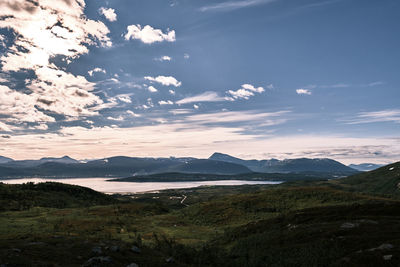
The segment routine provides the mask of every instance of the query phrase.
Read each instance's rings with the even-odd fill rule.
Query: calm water
[[[189,188],[202,186],[223,185],[243,185],[266,184],[278,184],[282,182],[258,181],[230,180],[209,181],[193,182],[139,182],[111,182],[107,181],[108,178],[85,178],[63,179],[26,178],[28,179],[18,179],[4,180],[0,182],[12,184],[20,184],[30,182],[36,182],[34,183],[50,181],[59,182],[87,187],[105,193],[136,193],[150,191],[155,191],[167,189]]]

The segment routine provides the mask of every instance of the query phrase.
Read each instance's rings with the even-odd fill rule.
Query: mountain
[[[73,159],[68,156],[63,156],[65,157],[58,158],[48,157],[42,158],[38,160],[14,160],[6,162],[0,162],[3,166],[8,167],[15,167],[20,168],[35,167],[48,162],[53,162],[67,164],[79,163],[80,162],[74,159]]]
[[[384,165],[378,164],[368,163],[364,163],[362,164],[353,164],[347,165],[351,168],[361,171],[369,171],[377,169],[383,166]]]
[[[192,160],[176,166],[172,167],[169,171],[175,172],[186,173],[193,173],[214,174],[236,174],[251,173],[252,171],[248,168],[242,165],[234,163],[204,159],[195,159],[197,160]]]
[[[55,162],[62,163],[66,164],[79,163],[79,161],[72,158],[68,156],[63,156],[65,157],[59,158],[48,157],[42,158],[40,159],[41,165],[42,163],[51,162]]]
[[[66,157],[60,159],[48,158],[37,160],[16,161],[0,165],[0,178],[25,177],[120,177],[125,177],[158,173],[169,172],[195,173],[214,174],[234,174],[249,173],[252,171],[244,166],[237,164],[230,163],[205,159],[204,160],[189,158],[139,158],[118,156],[104,159],[90,161],[86,163],[81,163]]]
[[[5,163],[7,163],[13,161],[13,159],[7,157],[1,156],[0,157],[0,164]]]
[[[375,170],[357,174],[341,179],[333,181],[353,191],[367,193],[400,197],[400,161],[377,169]]]
[[[334,160],[325,158],[319,159],[311,159],[305,158],[293,159],[279,160],[275,159],[265,160],[244,160],[230,156],[230,155],[219,153],[214,153],[209,159],[220,161],[229,162],[243,165],[247,167],[251,170],[255,172],[274,173],[289,173],[308,172],[331,173],[335,173],[339,175],[344,175],[353,174],[357,172],[357,170],[351,168],[341,163]]]

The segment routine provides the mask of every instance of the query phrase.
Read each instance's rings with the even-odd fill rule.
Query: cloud
[[[358,114],[355,118],[348,120],[344,121],[348,124],[359,124],[370,123],[385,122],[389,122],[400,123],[400,109],[393,109],[391,110],[385,110],[369,112],[362,112]]]
[[[299,88],[301,89],[296,89],[296,93],[300,95],[310,95],[312,94],[310,90],[306,89]]]
[[[170,100],[168,100],[164,101],[166,100],[162,100],[158,102],[160,106],[161,105],[172,105],[175,103]]]
[[[180,82],[175,78],[171,76],[159,76],[155,77],[147,76],[143,78],[152,82],[156,82],[161,84],[165,86],[169,86],[171,85],[175,87],[179,87],[183,84]]]
[[[249,123],[253,124],[257,122],[264,123],[269,120],[269,126],[281,124],[287,121],[286,119],[284,120],[280,119],[278,120],[276,119],[288,114],[290,111],[265,112],[261,112],[253,110],[248,111],[228,111],[211,113],[199,114],[191,115],[186,117],[186,121],[195,122],[199,124],[211,124],[232,123],[236,123],[240,122]]]
[[[106,17],[106,19],[112,22],[117,20],[117,16],[114,9],[110,8],[107,8],[101,7],[99,10],[100,13]]]
[[[224,97],[219,96],[216,92],[209,91],[204,93],[190,97],[187,97],[180,100],[175,103],[178,104],[185,104],[199,102],[217,102],[224,101],[228,100]]]
[[[170,61],[173,59],[169,56],[162,56],[158,58],[155,58],[156,61],[162,61],[160,62],[165,61]]]
[[[103,104],[102,100],[91,92],[94,88],[95,84],[87,81],[83,76],[70,74],[51,61],[54,57],[59,56],[66,61],[70,61],[88,53],[88,45],[95,45],[107,47],[112,45],[110,38],[108,37],[109,29],[101,22],[88,19],[84,15],[85,4],[84,0],[56,1],[43,0],[39,2],[33,1],[16,0],[0,2],[0,28],[7,28],[13,31],[16,37],[0,58],[2,72],[10,72],[25,73],[31,70],[34,78],[26,79],[26,88],[1,87],[2,94],[0,99],[2,120],[18,122],[51,122],[55,119],[48,114],[57,114],[74,117],[96,115],[95,106]]]
[[[88,73],[91,77],[92,75],[93,77],[94,73],[98,72],[102,72],[102,73],[106,74],[106,70],[105,70],[101,68],[97,67],[93,69],[88,71]]]
[[[30,94],[30,95],[18,92],[9,88],[5,86],[0,85],[0,114],[3,118],[1,119],[4,121],[13,123],[30,122],[53,122],[56,120],[52,117],[47,115],[35,107],[37,102],[37,96]]]
[[[228,92],[234,100],[235,99],[249,99],[250,97],[255,95],[255,93],[262,93],[265,91],[263,87],[254,87],[253,85],[249,84],[243,84],[241,88],[235,91],[233,90],[229,90]]]
[[[127,110],[127,113],[133,117],[140,117],[140,115],[130,110]]]
[[[210,11],[221,11],[219,12],[227,11],[254,6],[264,4],[269,4],[274,2],[278,0],[242,0],[240,1],[228,1],[216,4],[209,5],[201,7],[199,10],[203,12]]]
[[[157,42],[161,42],[165,41],[170,42],[174,42],[176,41],[175,32],[174,30],[169,30],[168,29],[166,33],[164,33],[159,29],[155,29],[149,25],[147,25],[142,28],[142,26],[138,24],[136,25],[129,25],[127,28],[127,32],[124,36],[126,40],[135,39],[139,40],[146,44],[151,44]]]
[[[175,95],[176,94],[174,90],[170,89],[168,92],[172,95]]]
[[[132,103],[132,102],[131,98],[129,94],[122,94],[115,96],[115,97],[122,102],[127,103]]]
[[[125,118],[121,116],[117,117],[109,117],[111,116],[107,117],[108,120],[119,121],[123,121],[124,119]]]
[[[153,93],[158,92],[158,91],[155,87],[151,86],[150,86],[146,89],[149,89],[147,90]]]
[[[10,132],[12,131],[9,125],[6,124],[1,122],[0,120],[0,132]]]

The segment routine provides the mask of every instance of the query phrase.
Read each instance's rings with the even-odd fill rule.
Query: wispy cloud
[[[400,109],[393,109],[391,110],[385,110],[369,112],[362,112],[360,113],[354,118],[346,120],[344,121],[348,124],[359,124],[370,123],[385,122],[389,122],[400,123]]]
[[[180,100],[175,103],[180,104],[184,104],[202,102],[217,102],[224,101],[228,100],[224,97],[219,96],[216,92],[210,91],[204,93],[190,97],[187,97]]]
[[[221,12],[233,10],[243,8],[259,5],[272,3],[278,1],[276,0],[245,0],[241,1],[228,1],[216,4],[204,6],[199,9],[199,10],[203,12],[212,11],[219,11]]]

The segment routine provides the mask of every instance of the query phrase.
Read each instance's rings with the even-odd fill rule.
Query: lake
[[[168,189],[173,189],[190,188],[202,186],[226,186],[239,185],[272,184],[279,184],[283,182],[259,181],[231,180],[203,181],[195,182],[196,181],[181,182],[183,181],[177,182],[108,182],[109,178],[80,178],[62,179],[40,178],[27,178],[25,179],[20,179],[0,180],[0,182],[11,184],[20,184],[30,182],[36,183],[49,181],[82,186],[90,188],[97,191],[110,194],[113,193],[138,193],[150,191],[156,191]]]

